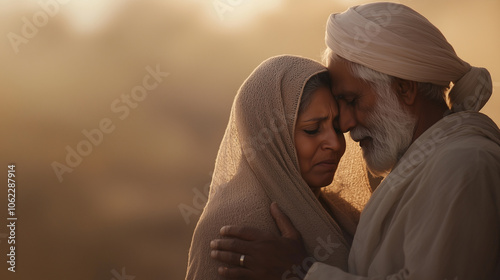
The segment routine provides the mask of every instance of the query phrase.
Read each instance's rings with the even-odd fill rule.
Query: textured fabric
[[[452,111],[462,111],[466,110],[479,111],[488,100],[492,93],[492,83],[490,73],[484,68],[472,67],[457,56],[453,48],[447,41],[443,34],[423,16],[406,6],[394,3],[380,2],[351,7],[347,11],[330,15],[326,29],[326,44],[334,53],[348,60],[389,75],[407,80],[430,83],[449,87],[451,81],[454,85],[448,96]]]
[[[316,263],[311,267],[306,280],[403,279],[424,279],[428,280],[459,279],[469,280],[492,279],[495,268],[500,256],[500,130],[486,115],[473,112],[460,112],[445,117],[430,128],[413,143],[394,169],[375,191],[362,214],[356,233],[349,258],[349,274],[326,264]]]
[[[350,243],[344,239],[344,233],[353,234],[360,210],[371,194],[363,175],[357,181],[361,183],[356,190],[348,190],[349,185],[339,181],[333,192],[323,195],[319,201],[300,175],[294,143],[294,129],[297,116],[298,106],[305,83],[315,74],[327,71],[325,67],[318,63],[309,59],[292,56],[278,56],[267,60],[257,67],[242,85],[234,101],[228,125],[218,153],[208,201],[197,225],[193,237],[189,255],[187,279],[218,279],[216,268],[222,264],[210,258],[209,241],[220,237],[219,230],[223,225],[245,225],[254,227],[276,234],[280,233],[269,212],[271,202],[276,201],[282,210],[291,220],[302,235],[308,253],[312,256],[319,256],[322,261],[346,270]],[[344,231],[328,212],[332,212],[345,228]],[[339,201],[338,205],[329,200],[332,196]],[[355,201],[351,207],[348,203],[350,196]],[[344,176],[355,173],[347,171]],[[357,150],[352,150],[353,155],[357,155]],[[338,168],[342,168],[342,160]],[[326,209],[322,207],[322,203],[326,205]]]

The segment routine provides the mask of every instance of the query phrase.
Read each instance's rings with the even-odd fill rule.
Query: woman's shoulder
[[[206,222],[211,224],[226,225],[230,224],[237,225],[259,226],[263,223],[268,223],[272,221],[269,210],[271,202],[265,192],[258,184],[251,181],[246,181],[236,178],[229,183],[223,186],[219,186],[215,192],[210,197],[205,207],[200,221],[207,220]]]
[[[277,233],[277,229],[268,210],[271,202],[263,190],[248,182],[233,181],[226,186],[218,188],[210,197],[196,226],[193,236],[189,254],[188,271],[186,279],[218,279],[216,270],[219,265],[216,261],[210,258],[210,241],[221,237],[219,233],[222,226],[227,225],[239,225],[255,227],[264,230]]]

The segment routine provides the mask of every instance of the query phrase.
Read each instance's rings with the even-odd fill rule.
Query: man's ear
[[[396,78],[393,83],[393,87],[399,99],[404,103],[409,106],[413,105],[415,101],[417,93],[417,82],[402,79]]]

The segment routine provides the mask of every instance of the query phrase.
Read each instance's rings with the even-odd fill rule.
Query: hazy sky
[[[288,0],[62,0],[1,0],[0,8],[0,85],[2,89],[0,154],[2,164],[14,163],[18,165],[20,187],[18,217],[24,221],[24,229],[18,233],[24,244],[18,253],[25,258],[20,270],[21,279],[39,279],[41,275],[48,275],[46,279],[68,279],[76,270],[83,279],[111,279],[113,270],[124,267],[139,279],[180,279],[184,276],[190,239],[199,213],[186,222],[179,210],[180,204],[195,206],[196,194],[207,186],[235,93],[243,81],[260,62],[269,57],[287,53],[319,59],[324,47],[325,24],[329,14],[342,11],[351,6],[372,1],[338,0],[294,1]],[[460,57],[473,65],[488,68],[493,78],[495,92],[483,111],[500,125],[500,16],[500,0],[416,0],[401,1],[423,14],[443,32]],[[154,71],[162,73],[153,78],[154,86],[141,95],[141,100],[132,102],[126,99]],[[54,168],[55,162],[69,168],[58,175]],[[79,160],[69,155],[78,148],[85,153]],[[92,134],[94,141],[90,147],[81,146]],[[5,221],[6,211],[0,211],[0,220]],[[0,229],[0,248],[5,248]],[[6,192],[1,192],[0,199],[6,201]],[[5,262],[5,254],[0,254],[0,260]]]

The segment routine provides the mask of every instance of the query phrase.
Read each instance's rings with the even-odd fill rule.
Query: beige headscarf
[[[222,264],[209,258],[210,253],[209,242],[216,238],[220,238],[219,231],[223,225],[247,225],[277,234],[278,230],[269,213],[269,207],[272,201],[276,201],[284,213],[290,218],[294,225],[301,233],[307,250],[310,256],[318,257],[320,261],[339,267],[346,270],[349,250],[349,242],[345,240],[341,228],[345,226],[346,230],[352,235],[360,213],[352,210],[363,206],[371,194],[367,186],[352,191],[353,196],[349,195],[350,190],[341,191],[342,196],[333,190],[318,200],[300,175],[294,143],[294,130],[300,98],[305,84],[313,75],[327,71],[324,66],[312,60],[300,57],[287,55],[270,58],[257,67],[241,87],[234,101],[228,125],[218,153],[208,201],[195,230],[189,255],[187,279],[217,279],[217,267]],[[320,200],[328,200],[324,197],[334,198],[325,202],[325,207],[334,206],[325,211]],[[342,198],[354,197],[355,202],[352,206]],[[330,216],[328,211],[332,211],[339,223]]]
[[[485,105],[492,93],[492,81],[488,70],[484,68],[472,67],[457,56],[453,48],[439,30],[424,17],[410,8],[400,4],[384,2],[380,2],[351,7],[344,12],[330,15],[327,23],[326,38],[326,44],[335,53],[341,57],[375,70],[392,76],[412,81],[432,83],[438,85],[449,86],[451,81],[454,85],[448,96],[452,111],[463,111],[467,110],[478,111]]]

